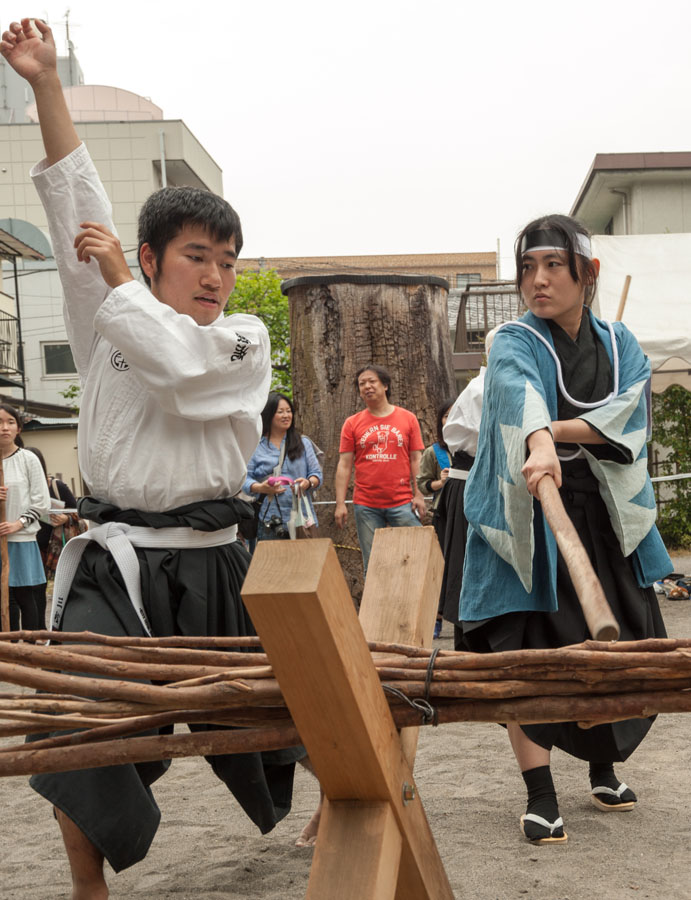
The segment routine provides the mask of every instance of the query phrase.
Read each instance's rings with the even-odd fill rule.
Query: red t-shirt
[[[400,407],[395,407],[390,415],[382,417],[374,416],[366,409],[348,418],[342,428],[339,453],[353,452],[355,465],[355,483],[353,494],[353,503],[376,508],[396,507],[412,500],[410,457],[410,452],[424,449],[419,422],[414,414]]]

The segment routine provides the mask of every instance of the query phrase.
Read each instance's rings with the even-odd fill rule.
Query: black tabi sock
[[[606,787],[615,791],[619,789],[621,782],[615,774],[612,763],[591,763],[589,765],[589,776],[591,788],[602,787]],[[635,794],[629,787],[620,797],[620,802],[635,802],[637,799]]]
[[[528,792],[528,803],[526,812],[540,816],[552,824],[559,816],[559,812],[556,794],[551,773],[550,766],[546,765],[523,771],[522,775]]]
[[[611,788],[613,790],[617,790],[620,783],[619,779],[615,775],[612,763],[595,763],[591,762],[589,765],[589,775],[590,783],[592,788],[600,786]]]

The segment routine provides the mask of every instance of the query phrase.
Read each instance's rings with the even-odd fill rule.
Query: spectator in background
[[[288,537],[288,525],[293,504],[293,494],[290,486],[268,484],[267,479],[272,476],[284,475],[293,479],[294,485],[301,489],[315,525],[317,517],[310,495],[322,482],[322,472],[311,439],[301,435],[295,425],[293,404],[287,396],[272,391],[262,412],[262,436],[258,446],[248,463],[246,480],[242,489],[247,495],[265,495],[258,513],[257,541]]]
[[[370,364],[359,370],[355,377],[355,385],[367,408],[345,420],[341,433],[340,456],[335,479],[336,508],[334,517],[337,526],[342,527],[347,519],[346,494],[352,470],[355,463],[355,483],[353,493],[355,521],[366,573],[375,530],[382,527],[418,526],[426,511],[424,499],[417,485],[423,443],[418,420],[414,414],[390,403],[391,377],[383,367]]]
[[[459,607],[468,525],[464,512],[464,496],[465,484],[476,454],[486,368],[482,366],[477,377],[471,380],[452,405],[443,427],[442,434],[452,458],[437,507],[438,528],[443,531],[444,572],[440,596],[440,609],[444,619],[454,624],[454,649],[459,650],[465,649],[459,615]],[[496,329],[492,329],[485,337],[485,352],[488,357]]]
[[[420,469],[417,479],[417,485],[424,494],[432,494],[432,503],[431,508],[432,522],[439,541],[440,547],[444,549],[444,534],[445,520],[438,515],[438,507],[442,489],[447,478],[451,463],[448,448],[443,436],[442,430],[455,398],[446,398],[438,408],[436,428],[437,440],[424,450],[421,458]],[[433,637],[437,638],[441,635],[442,620],[441,594],[440,604]]]
[[[71,535],[65,531],[65,526],[73,525],[77,529],[80,521],[78,514],[65,514],[57,508],[52,508],[50,515],[50,523],[41,520],[36,540],[40,551],[45,573],[47,579],[53,579],[62,547]],[[45,460],[41,451],[35,447],[27,447],[26,450],[37,456],[43,470],[51,500],[61,501],[66,509],[75,509],[78,502],[65,482],[48,475]],[[46,596],[46,583],[38,587],[36,598],[39,627],[43,628],[45,624]]]
[[[20,436],[21,422],[18,411],[8,404],[0,404],[0,440],[5,486],[0,488],[0,499],[6,501],[5,521],[0,522],[0,536],[7,538],[9,565],[10,628],[34,630],[45,625],[39,618],[36,596],[45,591],[45,575],[36,537],[39,530],[39,518],[51,508],[47,484],[39,461],[33,454],[23,448]]]

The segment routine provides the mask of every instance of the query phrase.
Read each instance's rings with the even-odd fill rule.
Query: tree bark
[[[324,451],[324,480],[318,494],[319,501],[334,501],[334,477],[339,457],[340,431],[346,418],[364,408],[353,383],[355,372],[370,362],[384,367],[392,374],[391,402],[418,415],[425,446],[436,440],[436,416],[439,403],[456,394],[447,310],[448,282],[435,276],[359,275],[305,276],[284,282],[283,288],[290,305],[292,380],[298,427]],[[343,531],[333,525],[333,505],[317,507],[321,535],[333,538],[353,596],[359,599],[362,589],[362,565],[351,511]]]

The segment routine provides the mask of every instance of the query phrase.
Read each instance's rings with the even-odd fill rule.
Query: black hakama
[[[444,619],[454,624],[454,646],[456,650],[467,649],[463,643],[463,637],[459,615],[459,605],[468,526],[463,509],[466,480],[448,477],[442,487],[436,514],[444,559],[444,567],[440,598],[439,611]],[[475,458],[462,451],[457,451],[452,457],[452,467],[466,472],[470,470]]]
[[[238,541],[218,547],[183,549],[135,548],[141,571],[142,597],[153,635],[221,635],[244,636],[257,634],[239,595],[251,557]],[[161,818],[150,786],[169,768],[169,760],[32,776],[30,783],[34,789],[71,818],[118,872],[145,857]],[[290,811],[295,761],[305,756],[304,748],[298,747],[279,751],[210,756],[206,760],[263,834],[269,831]],[[85,550],[66,603],[61,629],[72,632],[87,630],[110,635],[143,636],[142,626],[133,608],[113,558],[93,541]],[[250,505],[233,499],[191,504],[161,515],[125,510],[87,498],[80,504],[80,515],[98,523],[113,521],[155,528],[185,526],[208,532],[228,527],[251,514]],[[206,730],[207,725],[190,725],[191,730]],[[172,732],[172,726],[159,732]]]

